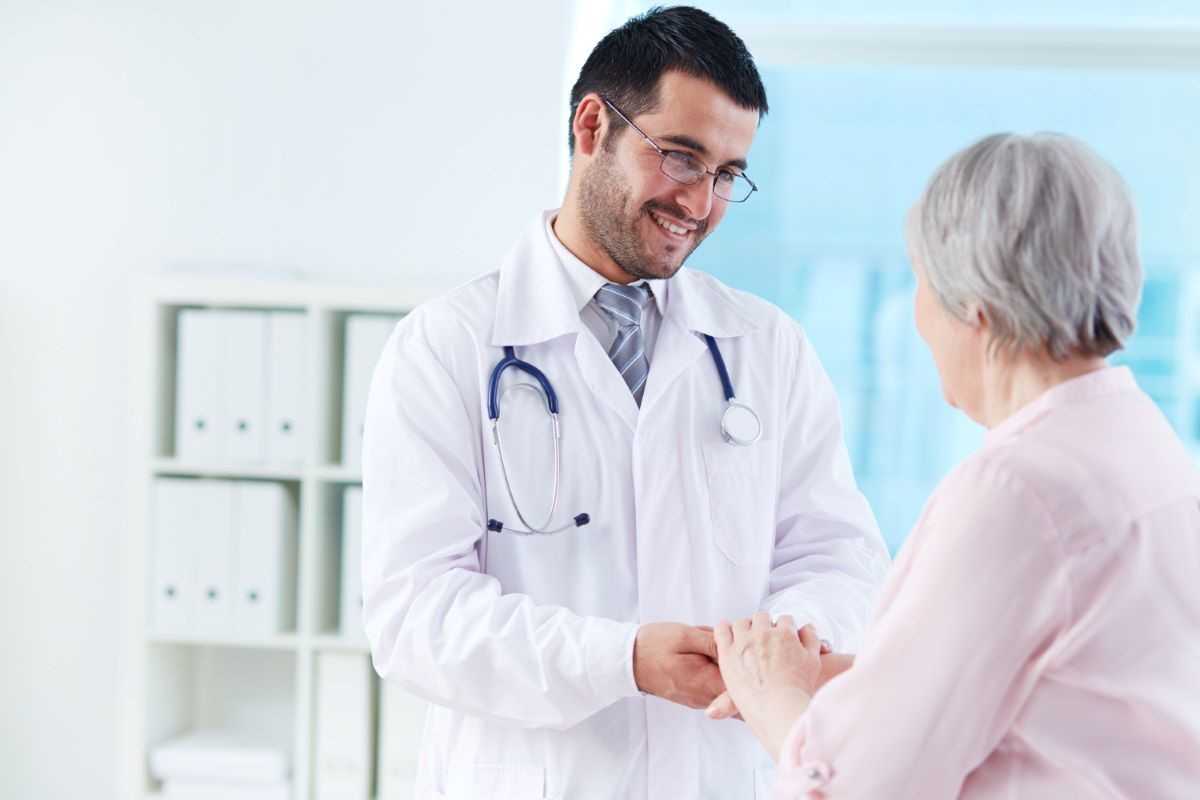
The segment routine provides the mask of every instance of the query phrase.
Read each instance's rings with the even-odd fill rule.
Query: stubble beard
[[[626,213],[629,195],[622,177],[614,168],[614,157],[607,153],[596,161],[582,178],[580,189],[580,216],[584,228],[592,240],[619,267],[636,280],[666,279],[672,277],[704,238],[705,230],[703,223],[689,249],[675,261],[657,264],[649,263],[637,227],[639,220],[659,204],[649,202],[631,216]],[[676,216],[685,217],[679,210],[672,210]]]

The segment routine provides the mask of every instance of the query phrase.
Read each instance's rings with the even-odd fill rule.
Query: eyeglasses
[[[753,192],[757,191],[757,186],[743,173],[735,172],[727,168],[720,168],[715,171],[708,170],[704,164],[686,152],[663,149],[656,143],[607,98],[602,97],[606,105],[643,137],[647,143],[657,151],[662,158],[660,168],[663,173],[676,182],[686,185],[694,185],[707,176],[713,176],[713,191],[716,196],[729,202],[738,203],[745,202]]]

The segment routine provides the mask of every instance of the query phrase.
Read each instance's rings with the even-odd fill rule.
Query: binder
[[[345,488],[343,499],[343,521],[340,608],[340,634],[345,637],[365,641],[363,623],[362,566],[362,490],[360,486]]]
[[[373,674],[368,658],[358,653],[323,652],[318,655],[317,670],[317,708],[315,752],[315,800],[369,800],[374,768],[372,753],[374,721]]]
[[[363,427],[370,381],[376,364],[389,337],[399,318],[368,315],[350,315],[346,320],[345,361],[343,397],[342,460],[344,467],[359,468],[361,464]]]
[[[428,703],[406,692],[396,685],[383,682],[380,687],[380,733],[378,753],[378,789],[377,800],[412,800],[415,784],[425,717],[428,710]]]
[[[265,311],[220,311],[211,313],[217,314],[225,339],[225,350],[223,383],[225,395],[227,446],[227,459],[239,463],[262,463],[266,456],[266,373],[267,319]]]
[[[185,522],[186,534],[191,540],[184,550],[191,553],[195,563],[196,609],[194,620],[194,633],[201,636],[223,637],[232,634],[234,544],[232,517],[232,483],[225,481],[196,480],[188,489],[186,507],[188,516]]]
[[[306,320],[301,312],[271,312],[268,317],[267,374],[267,461],[277,464],[298,464],[304,460],[303,442],[307,432],[305,406],[308,396],[305,370],[307,341]]]
[[[239,637],[269,636],[295,629],[296,611],[297,522],[295,503],[285,484],[264,482],[238,482],[233,487],[233,533],[236,549],[234,616],[234,631]]]
[[[223,330],[216,312],[198,309],[184,309],[179,312],[176,375],[176,390],[175,454],[178,458],[207,462],[217,462],[224,458],[227,445],[227,425],[225,420],[222,372],[225,355],[225,343]]]
[[[152,499],[151,564],[149,628],[160,635],[175,636],[189,635],[192,631],[196,602],[194,561],[191,553],[190,490],[196,481],[174,478],[159,478],[154,481]]]

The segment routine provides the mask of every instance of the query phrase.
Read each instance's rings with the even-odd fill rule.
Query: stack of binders
[[[204,463],[241,463],[300,464],[304,459],[306,384],[306,319],[300,312],[186,309],[179,313],[178,334],[176,454],[179,458]]]
[[[246,735],[219,729],[205,729],[190,732],[162,744],[151,751],[150,764],[152,776],[163,782],[162,797],[166,800],[290,800],[290,762],[284,749]]]
[[[150,625],[158,635],[247,639],[272,636],[295,628],[297,543],[296,502],[285,485],[277,483],[158,478],[154,486]]]

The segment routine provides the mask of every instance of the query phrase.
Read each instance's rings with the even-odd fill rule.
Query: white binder
[[[362,608],[363,604],[361,556],[362,550],[362,487],[354,486],[345,489],[343,497],[343,521],[340,608],[340,632],[343,637],[365,641]]]
[[[267,461],[277,464],[297,464],[304,460],[303,440],[307,433],[305,406],[308,397],[305,371],[307,340],[304,315],[299,312],[270,312],[268,320],[267,373]]]
[[[234,630],[239,637],[269,636],[295,629],[296,607],[297,523],[295,503],[284,484],[263,482],[238,482],[233,487],[233,521],[235,548],[237,555],[235,571]]]
[[[356,469],[361,467],[363,426],[370,381],[376,364],[389,337],[399,318],[368,315],[349,315],[346,325],[344,385],[343,402],[342,461],[344,466]]]
[[[267,413],[266,390],[267,378],[266,373],[267,317],[265,312],[253,311],[222,311],[213,313],[218,315],[225,337],[224,384],[227,433],[227,456],[230,461],[239,463],[264,462],[266,455],[266,427]]]
[[[378,789],[377,800],[412,800],[428,703],[406,692],[396,685],[383,682],[380,687],[380,735],[378,751]]]
[[[227,447],[227,427],[224,409],[223,383],[221,378],[225,353],[225,334],[218,315],[210,310],[185,309],[178,314],[178,337],[177,348],[175,453],[178,458],[204,462],[217,462],[224,458]]]
[[[160,635],[189,635],[192,631],[196,602],[194,563],[191,548],[191,489],[196,481],[174,478],[159,478],[154,481],[151,542],[150,628]]]
[[[317,656],[317,709],[315,755],[315,800],[369,800],[373,768],[372,750],[374,722],[373,715],[373,675],[368,658],[359,653],[323,652]]]
[[[189,549],[194,559],[197,595],[194,630],[197,635],[221,637],[232,634],[233,590],[233,569],[235,554],[232,519],[232,483],[225,481],[198,480],[188,489],[188,518],[186,522],[186,534],[191,540]]]

